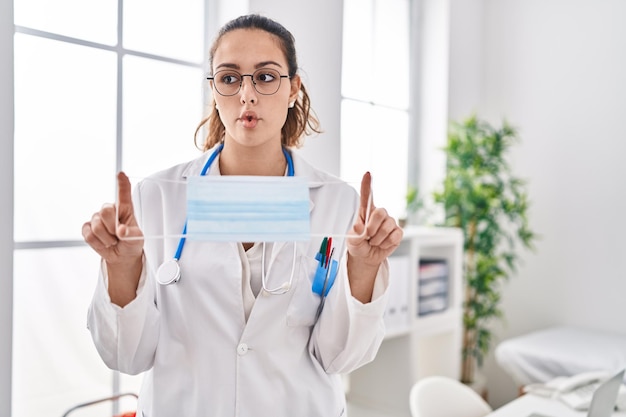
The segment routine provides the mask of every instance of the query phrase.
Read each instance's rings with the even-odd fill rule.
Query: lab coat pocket
[[[315,322],[317,310],[321,300],[319,295],[313,292],[312,287],[313,281],[318,263],[315,259],[304,256],[300,256],[298,264],[297,275],[295,279],[295,287],[287,311],[287,325],[292,327],[301,326],[312,326]]]

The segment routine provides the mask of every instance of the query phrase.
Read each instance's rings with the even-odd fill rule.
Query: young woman
[[[202,157],[160,172],[138,184],[132,195],[128,177],[118,173],[118,203],[106,205],[83,226],[83,238],[102,258],[101,272],[89,312],[88,325],[99,353],[109,367],[131,375],[146,371],[139,402],[138,416],[154,417],[189,416],[341,416],[347,413],[341,376],[374,359],[384,335],[384,315],[388,274],[386,259],[402,240],[402,231],[384,209],[368,206],[371,182],[369,172],[363,176],[360,198],[349,185],[313,167],[288,149],[299,146],[302,135],[317,130],[317,120],[311,115],[308,95],[299,77],[293,35],[276,21],[257,15],[245,15],[224,25],[210,50],[211,86],[214,100],[211,114],[200,125],[209,124]],[[197,175],[301,176],[309,183],[311,241],[298,242],[227,242],[142,239],[146,236],[178,235],[186,223],[185,190],[172,184]],[[324,301],[312,290],[323,233],[339,230],[350,238],[334,238],[334,258],[339,260],[337,276]],[[168,263],[176,253],[177,262]]]

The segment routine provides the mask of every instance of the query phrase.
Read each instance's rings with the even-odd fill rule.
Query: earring
[[[291,101],[288,106],[289,108],[293,108],[295,104],[295,101]]]

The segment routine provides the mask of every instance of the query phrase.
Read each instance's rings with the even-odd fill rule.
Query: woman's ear
[[[292,76],[290,80],[291,89],[289,99],[289,107],[293,107],[292,105],[297,99],[300,92],[301,84],[301,80],[300,76],[296,74],[296,75]]]

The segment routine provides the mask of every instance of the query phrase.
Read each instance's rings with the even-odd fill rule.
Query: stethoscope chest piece
[[[180,278],[180,268],[177,259],[171,259],[161,264],[157,271],[156,275],[156,279],[159,284],[163,285],[167,285],[178,282]]]

